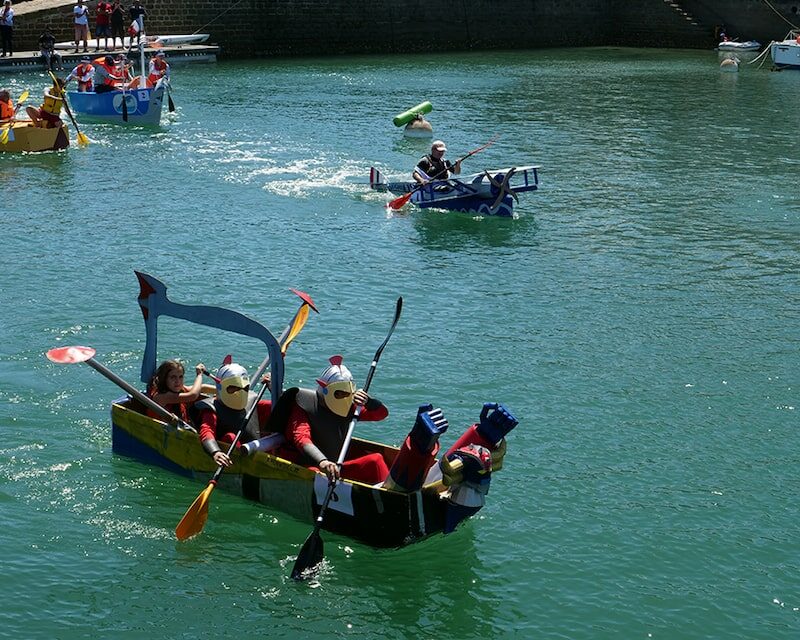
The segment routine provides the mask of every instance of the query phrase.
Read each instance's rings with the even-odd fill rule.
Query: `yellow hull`
[[[36,127],[29,121],[22,120],[12,123],[7,144],[0,144],[0,152],[37,152],[63,149],[69,147],[69,133],[65,123],[59,128],[44,128]]]

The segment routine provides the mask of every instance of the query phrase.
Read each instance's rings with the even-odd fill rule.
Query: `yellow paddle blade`
[[[210,495],[215,487],[215,483],[210,483],[200,494],[191,505],[175,529],[176,537],[181,541],[186,540],[201,532],[208,517],[208,502]]]
[[[29,91],[25,90],[20,96],[17,101],[17,105],[21,104],[26,101],[29,96]]]
[[[80,146],[87,146],[91,143],[90,142],[88,138],[84,133],[78,131],[77,136],[78,142]]]
[[[5,127],[0,135],[0,144],[7,144],[9,139],[9,133],[10,127]]]
[[[306,324],[309,314],[309,304],[303,304],[296,315],[289,332],[284,342],[281,346],[281,352],[284,356],[289,345],[300,332]]]

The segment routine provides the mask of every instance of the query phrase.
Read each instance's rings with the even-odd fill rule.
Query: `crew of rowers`
[[[118,54],[115,58],[109,55],[101,56],[93,60],[89,56],[84,56],[79,63],[66,78],[66,84],[75,78],[77,82],[77,91],[82,92],[92,92],[101,93],[118,90],[138,87],[140,83],[140,77],[131,75],[131,66],[124,54]],[[160,51],[150,58],[146,87],[152,87],[162,78],[169,80],[170,69],[163,52]]]

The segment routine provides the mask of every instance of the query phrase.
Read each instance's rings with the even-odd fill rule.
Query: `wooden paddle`
[[[24,90],[17,101],[17,104],[14,110],[14,112],[9,122],[5,126],[3,130],[0,134],[0,144],[7,144],[9,137],[9,132],[11,128],[16,115],[20,107],[27,99],[29,95],[29,90]]]
[[[111,371],[93,358],[96,352],[94,348],[82,346],[66,346],[49,350],[45,355],[49,360],[58,364],[72,364],[84,362],[119,386],[137,400],[155,412],[169,423],[194,431],[194,428],[170,412]]]
[[[220,464],[206,487],[194,501],[176,527],[175,532],[178,540],[185,540],[201,532],[208,517],[208,501],[224,468]],[[305,299],[299,310],[286,330],[281,340],[281,351],[284,355],[289,345],[299,333],[307,321],[309,304]],[[227,452],[229,457],[241,435],[267,386],[264,384],[255,403],[248,412],[233,442]],[[262,369],[260,367],[255,378],[259,379]],[[307,311],[302,313],[303,308]],[[269,362],[268,357],[265,363]]]
[[[448,172],[446,167],[436,174],[407,193],[389,202],[388,207],[394,210],[399,210],[408,202],[415,193],[432,182],[439,179],[440,174]],[[485,144],[471,151],[456,161],[450,166],[454,166],[492,145],[497,140],[497,136]]]
[[[220,464],[206,487],[194,501],[176,527],[175,533],[178,540],[185,540],[199,533],[203,528],[208,517],[208,505],[209,499],[224,469],[224,465]],[[247,412],[241,425],[233,441],[227,451],[227,455],[230,456],[258,405],[268,385],[264,382],[253,404]]]
[[[319,532],[322,526],[324,514],[333,496],[337,481],[335,480],[329,483],[328,489],[315,521],[314,529],[308,537],[302,547],[295,562],[291,575],[294,580],[303,580],[314,574],[313,570],[322,561],[324,554],[324,544]],[[364,387],[364,392],[368,391],[380,357],[398,322],[402,309],[403,298],[398,297],[394,319],[386,338],[375,353]],[[355,426],[364,407],[360,404],[356,409],[354,416],[350,423],[336,464],[340,469],[347,455]]]
[[[80,131],[78,124],[73,115],[70,109],[66,93],[57,80],[52,71],[48,70],[48,72],[52,79],[54,87],[60,94],[64,104],[64,107],[72,123],[76,130],[79,145],[83,146],[87,146],[90,142],[87,136]]]

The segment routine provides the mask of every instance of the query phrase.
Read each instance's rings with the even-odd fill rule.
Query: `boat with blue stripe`
[[[138,125],[158,125],[160,122],[165,92],[168,87],[163,78],[153,87],[139,87],[132,89],[118,90],[102,93],[69,91],[68,95],[70,104],[74,112],[80,115],[84,119],[103,122]],[[123,117],[125,108],[127,108],[127,120]]]

